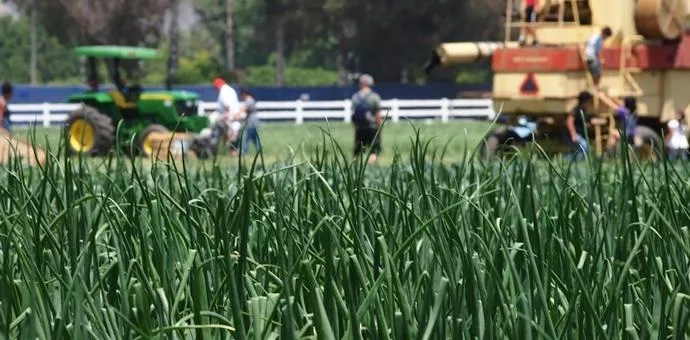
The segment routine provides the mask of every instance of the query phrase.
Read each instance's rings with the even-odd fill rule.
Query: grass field
[[[232,339],[612,339],[685,338],[690,336],[690,194],[689,167],[664,163],[644,164],[628,158],[602,165],[595,160],[576,166],[517,157],[498,163],[485,164],[461,158],[463,147],[479,140],[486,125],[461,124],[421,126],[423,137],[456,135],[467,125],[469,138],[452,145],[455,162],[443,163],[402,124],[387,131],[388,141],[399,140],[397,157],[389,150],[387,166],[375,167],[350,163],[350,130],[338,129],[324,146],[299,161],[268,164],[263,170],[196,164],[194,169],[184,170],[165,163],[134,167],[127,158],[114,159],[111,167],[95,168],[80,159],[51,158],[44,168],[24,168],[15,163],[0,171],[0,332],[5,338],[38,339]],[[266,152],[280,158],[288,146],[312,148],[323,138],[316,125],[274,127],[264,126]],[[341,142],[345,153],[325,152]]]
[[[477,145],[481,139],[491,127],[489,123],[482,121],[463,120],[446,123],[427,123],[423,121],[402,121],[396,124],[392,123],[387,123],[382,133],[383,152],[380,158],[382,164],[391,164],[395,150],[403,154],[408,153],[411,149],[416,129],[422,138],[433,138],[430,147],[438,148],[443,147],[448,143],[446,152],[448,161],[455,161],[463,158],[466,147],[470,153]],[[264,159],[270,163],[286,159],[301,159],[303,155],[313,152],[319,145],[323,145],[324,132],[331,135],[325,137],[334,139],[347,154],[351,154],[354,142],[354,132],[351,125],[344,123],[340,122],[309,122],[302,125],[297,125],[293,123],[264,123],[260,128],[260,135],[264,149]],[[60,128],[36,128],[36,140],[41,144],[56,149],[60,142]],[[19,128],[16,134],[25,139],[30,139],[30,130],[26,128]]]

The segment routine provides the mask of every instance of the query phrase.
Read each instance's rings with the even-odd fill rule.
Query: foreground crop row
[[[14,164],[1,172],[0,184],[0,334],[13,338],[59,339],[191,338],[448,339],[475,338],[672,338],[689,336],[690,196],[687,170],[667,164],[641,165],[630,159],[604,166],[595,162],[574,166],[518,159],[487,165],[466,161],[453,166],[439,165],[419,143],[413,151],[387,169],[352,164],[334,149],[317,151],[310,163],[254,168],[248,163],[240,171],[196,164],[193,170],[166,164],[148,166],[117,158],[102,168],[79,160],[50,160],[44,168],[25,169]]]

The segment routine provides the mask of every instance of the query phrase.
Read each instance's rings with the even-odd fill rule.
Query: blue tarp
[[[425,99],[456,98],[462,92],[478,92],[491,91],[491,85],[487,84],[475,85],[445,84],[423,85],[388,84],[377,84],[375,89],[383,99]],[[324,87],[248,87],[254,94],[257,100],[268,101],[290,101],[299,99],[301,95],[307,94],[310,100],[321,101],[350,98],[357,87],[322,86]],[[43,86],[15,85],[14,103],[63,103],[69,95],[86,91],[86,86]],[[198,93],[202,101],[215,101],[218,92],[211,85],[205,86],[197,85],[195,86],[175,86],[174,89],[187,90]],[[164,87],[145,87],[145,90],[162,90]]]

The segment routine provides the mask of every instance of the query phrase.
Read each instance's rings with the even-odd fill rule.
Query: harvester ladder
[[[636,73],[640,71],[637,67],[632,68],[627,65],[629,60],[632,56],[633,47],[638,43],[644,42],[644,38],[640,35],[631,35],[633,36],[628,36],[623,39],[621,47],[620,62],[620,68],[619,72],[621,92],[621,96],[631,96],[638,97],[643,95],[643,91],[632,75],[633,71]]]
[[[595,86],[593,77],[589,69],[584,51],[584,48],[581,48],[580,54],[582,61],[585,67],[585,75],[587,83],[589,88],[593,89],[594,94],[593,98],[594,102],[594,108],[595,112],[600,112],[599,108],[601,100],[600,95],[604,94]],[[601,117],[596,117],[591,120],[592,125],[594,126],[595,136],[595,149],[596,155],[601,156],[603,153],[603,148],[602,146],[604,142],[602,130],[602,126],[606,125],[606,119]],[[613,120],[609,119],[607,120],[610,122]]]

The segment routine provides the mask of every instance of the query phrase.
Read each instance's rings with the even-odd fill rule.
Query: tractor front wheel
[[[480,157],[485,160],[495,157],[500,157],[510,152],[512,146],[521,141],[520,137],[513,131],[504,127],[499,127],[489,133],[484,139],[481,144]]]
[[[146,157],[150,158],[154,153],[155,138],[153,138],[156,133],[168,133],[171,131],[164,126],[157,124],[151,124],[144,129],[139,135],[138,144],[138,148],[141,154]]]
[[[111,149],[114,142],[115,135],[112,120],[107,116],[101,113],[94,107],[84,106],[69,114],[66,124],[66,132],[67,146],[70,154],[83,154],[93,156],[101,156],[107,154]]]

